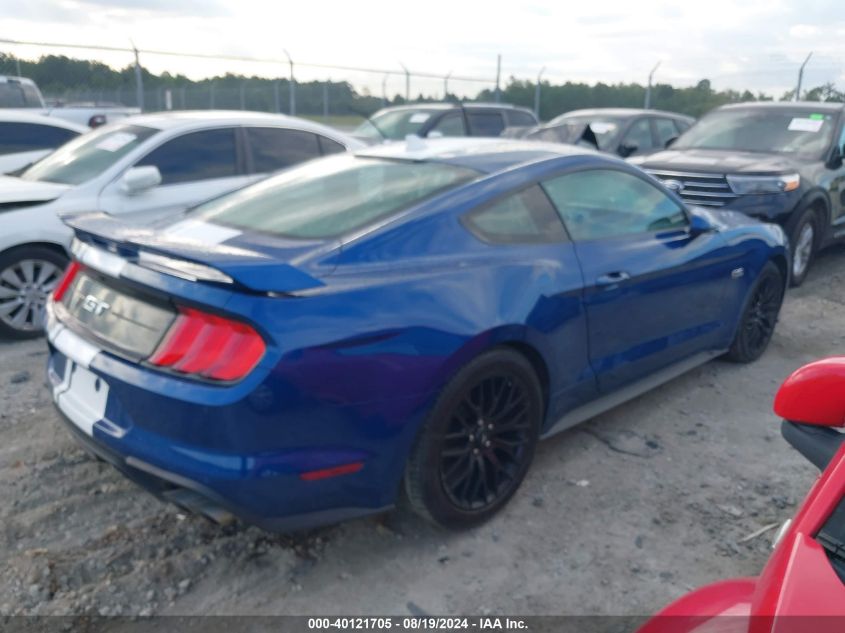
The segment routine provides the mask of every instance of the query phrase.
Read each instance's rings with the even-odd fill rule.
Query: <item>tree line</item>
[[[175,108],[206,107],[212,102],[217,107],[236,108],[241,105],[260,110],[286,109],[290,86],[288,79],[272,79],[228,73],[201,80],[193,80],[183,75],[166,72],[156,75],[141,67],[145,93],[171,91]],[[58,98],[69,97],[84,92],[117,95],[128,105],[135,104],[135,71],[132,65],[119,70],[97,61],[76,59],[61,55],[45,55],[34,61],[16,59],[10,54],[0,52],[0,74],[9,75],[20,74],[34,80],[45,94]],[[544,80],[541,85],[540,118],[546,120],[569,110],[592,107],[642,107],[647,88],[637,83],[595,84],[568,82],[559,85]],[[295,85],[297,112],[303,114],[322,115],[328,97],[332,114],[356,114],[367,116],[386,104],[383,99],[356,89],[347,81],[298,81]],[[678,87],[661,83],[652,87],[652,107],[697,117],[717,106],[733,102],[773,100],[773,96],[744,90],[715,90],[708,79],[703,79],[694,86]],[[511,77],[501,91],[501,101],[533,108],[536,86],[534,82]],[[805,101],[845,101],[845,94],[831,83],[806,90],[801,96]],[[484,89],[474,95],[448,95],[449,100],[492,101],[496,98],[492,89]],[[406,100],[398,94],[386,100],[389,105],[403,104]],[[438,99],[420,93],[414,101],[434,101]],[[792,99],[794,90],[781,95],[781,100]]]

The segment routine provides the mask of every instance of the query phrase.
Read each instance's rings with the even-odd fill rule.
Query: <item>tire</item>
[[[777,266],[771,261],[766,263],[748,294],[734,340],[726,356],[728,360],[740,363],[750,363],[759,358],[765,351],[770,341],[776,325],[783,299],[785,287],[783,276]]]
[[[499,348],[481,355],[459,371],[439,396],[414,447],[405,472],[405,488],[410,506],[417,514],[434,523],[450,529],[464,529],[483,523],[505,506],[521,484],[533,458],[543,415],[543,396],[537,377],[530,363],[514,350]]]
[[[812,206],[803,210],[789,232],[789,236],[792,264],[791,285],[796,288],[804,282],[815,257],[819,242],[820,230],[820,216]]]
[[[19,339],[35,338],[42,335],[43,331],[44,308],[50,293],[58,282],[68,262],[68,258],[50,248],[41,246],[20,246],[0,254],[0,337]]]

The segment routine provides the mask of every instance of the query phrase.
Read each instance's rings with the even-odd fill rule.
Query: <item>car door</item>
[[[543,186],[560,214],[575,244],[575,250],[584,275],[584,295],[589,331],[590,360],[602,392],[609,392],[695,354],[711,350],[724,336],[725,319],[722,301],[731,277],[723,240],[717,232],[696,234],[690,231],[687,212],[677,201],[639,174],[610,168],[599,168],[570,172],[544,182]]]
[[[542,352],[548,367],[550,393],[548,419],[554,422],[568,411],[594,398],[596,394],[596,382],[591,369],[588,355],[586,318],[582,301],[582,277],[574,249],[552,204],[539,185],[534,185],[516,192],[509,193],[473,211],[462,219],[466,228],[480,239],[501,252],[494,255],[491,276],[498,280],[495,287],[505,290],[495,300],[499,303],[498,316],[504,323],[525,322],[528,327],[527,342]],[[514,275],[513,260],[526,262],[530,269],[530,281],[523,274]]]
[[[131,221],[148,221],[178,212],[206,200],[239,188],[260,177],[246,173],[238,139],[239,129],[235,127],[222,127],[185,133],[166,141],[135,162],[134,167],[154,165],[161,174],[162,180],[160,185],[129,196],[123,191],[119,178],[105,187],[100,196],[100,207],[107,212],[120,215]]]

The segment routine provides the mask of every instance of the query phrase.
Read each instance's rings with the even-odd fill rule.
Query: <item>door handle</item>
[[[630,279],[630,275],[626,272],[622,271],[616,271],[599,276],[596,280],[596,286],[612,286],[628,280]]]

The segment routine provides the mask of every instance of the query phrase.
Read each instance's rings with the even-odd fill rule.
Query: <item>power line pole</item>
[[[444,84],[443,88],[444,92],[444,100],[445,102],[448,98],[448,82],[451,75],[453,71],[450,70],[444,77],[443,80]]]
[[[646,93],[645,98],[644,108],[648,110],[651,106],[651,98],[652,82],[653,76],[661,64],[663,62],[658,61],[649,74],[648,79],[648,84]]]
[[[804,61],[801,65],[799,70],[798,77],[797,85],[793,101],[800,101],[800,96],[804,69],[806,65],[812,56],[813,52],[811,51],[807,56]]]
[[[495,100],[498,104],[501,99],[500,85],[501,63],[501,54],[497,54],[497,69],[496,73],[495,96]]]
[[[294,117],[296,113],[295,80],[294,75],[294,62],[286,49],[282,49],[289,61],[290,69],[289,98],[289,114]]]
[[[135,70],[136,90],[136,98],[137,106],[143,113],[144,107],[144,94],[142,73],[139,58],[139,52],[133,41],[130,40],[134,54],[135,63],[134,72]]]
[[[383,107],[386,107],[388,103],[386,88],[387,81],[389,77],[389,73],[385,73],[383,77],[382,84],[382,95]]]
[[[535,85],[534,106],[534,113],[539,121],[540,100],[541,94],[541,78],[546,68],[544,65],[540,70],[537,76],[537,81]]]

